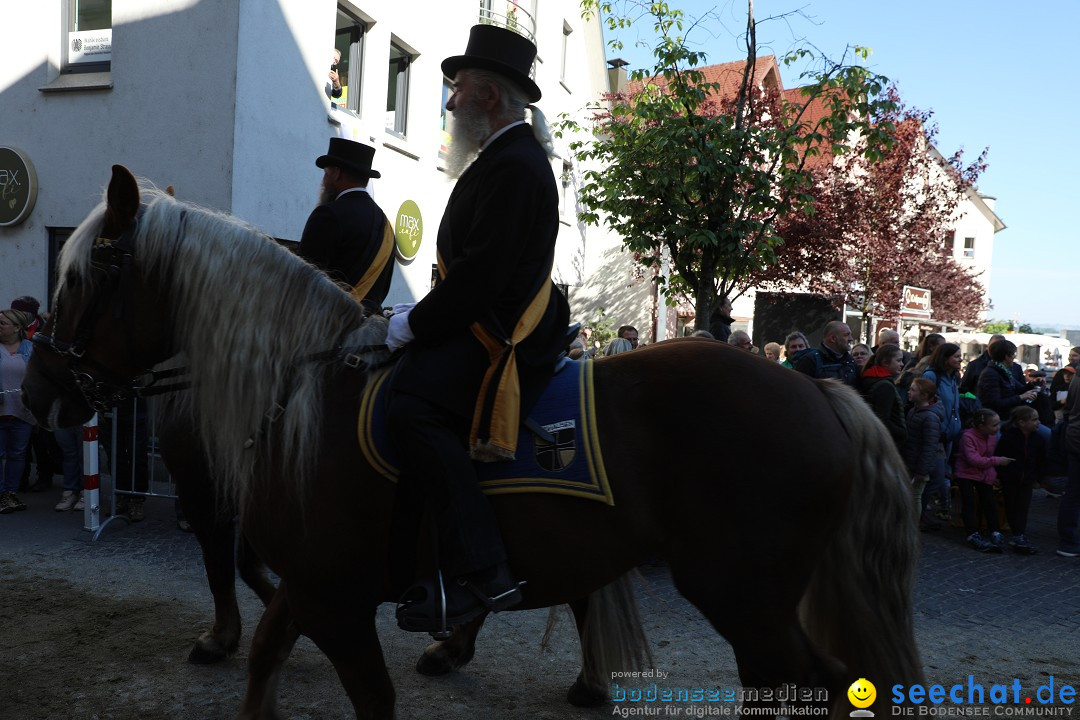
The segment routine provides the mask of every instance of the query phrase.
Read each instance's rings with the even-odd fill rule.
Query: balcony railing
[[[479,19],[479,24],[489,24],[504,27],[525,37],[535,44],[536,23],[534,17],[527,10],[514,0],[480,0]]]

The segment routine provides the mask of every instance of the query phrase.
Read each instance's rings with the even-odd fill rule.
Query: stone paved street
[[[122,627],[132,602],[166,608],[179,625],[140,627],[138,641],[154,644],[154,678],[176,688],[168,697],[119,671],[103,698],[81,689],[68,714],[41,714],[33,709],[57,691],[48,675],[37,685],[22,679],[15,683],[3,718],[115,718],[231,717],[242,695],[247,647],[261,607],[246,588],[239,591],[245,626],[241,652],[223,666],[202,668],[184,663],[189,643],[211,618],[211,606],[195,538],[176,529],[171,500],[149,500],[146,521],[135,526],[115,521],[98,542],[90,542],[79,514],[52,511],[60,490],[43,494],[24,494],[29,511],[0,517],[0,579],[17,579],[45,588],[57,582],[80,599],[86,619],[76,621],[107,627],[106,637]],[[917,588],[916,627],[928,682],[948,685],[966,681],[969,673],[986,685],[1018,678],[1025,689],[1033,690],[1054,676],[1056,684],[1080,684],[1080,560],[1059,558],[1053,553],[1058,500],[1039,490],[1033,500],[1029,536],[1041,551],[1036,556],[982,555],[969,548],[957,527],[925,534]],[[562,699],[577,670],[577,645],[569,621],[562,622],[553,640],[553,652],[541,654],[538,647],[547,613],[540,611],[501,614],[490,621],[481,637],[476,660],[466,669],[446,678],[422,678],[410,669],[425,641],[395,629],[390,605],[379,610],[379,630],[390,671],[398,690],[399,717],[427,717],[415,710],[432,702],[441,707],[438,717],[560,718],[610,717],[611,709],[587,711],[570,709]],[[732,686],[738,683],[732,652],[673,587],[663,566],[646,566],[639,599],[657,670],[669,673],[669,683],[680,686]],[[311,644],[302,639],[289,661],[281,689],[284,718],[349,718],[352,714],[329,665]],[[41,654],[60,676],[113,654],[122,658],[134,649],[132,638],[125,645],[101,647],[100,640],[55,654],[53,643],[20,642],[9,660],[14,667],[25,666]],[[18,625],[33,607],[12,601],[8,582],[0,581],[0,622]],[[506,684],[508,668],[522,678],[520,690]],[[57,610],[48,610],[45,620],[56,621]]]

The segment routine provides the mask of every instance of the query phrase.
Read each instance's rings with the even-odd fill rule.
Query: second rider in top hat
[[[375,148],[342,138],[330,138],[328,153],[316,159],[316,165],[324,170],[318,207],[311,213],[303,231],[298,250],[298,254],[327,273],[333,280],[346,284],[368,313],[379,313],[390,286],[393,268],[393,227],[365,189],[370,178],[378,178],[382,175],[371,167]]]
[[[513,458],[521,413],[528,409],[551,374],[555,360],[564,348],[569,315],[566,300],[551,281],[558,226],[558,193],[547,150],[551,143],[541,114],[533,108],[533,126],[525,123],[525,110],[542,95],[529,74],[537,50],[530,40],[496,25],[473,26],[465,54],[445,59],[441,68],[455,86],[446,108],[453,114],[449,172],[458,178],[443,216],[437,240],[441,281],[418,305],[391,318],[387,345],[406,348],[393,381],[389,411],[390,433],[403,467],[399,498],[420,494],[437,521],[442,570],[448,578],[444,608],[438,586],[423,582],[407,590],[398,612],[398,624],[406,630],[437,632],[448,626],[464,623],[486,611],[500,610],[520,602],[521,591],[511,572],[493,507],[480,491],[470,456],[485,460]]]

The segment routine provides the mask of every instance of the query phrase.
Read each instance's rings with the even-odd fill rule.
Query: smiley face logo
[[[854,707],[864,709],[873,704],[876,698],[876,688],[872,683],[864,678],[860,678],[849,687],[847,694],[849,700]]]

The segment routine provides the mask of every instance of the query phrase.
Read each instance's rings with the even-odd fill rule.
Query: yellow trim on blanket
[[[480,481],[479,486],[485,495],[522,494],[527,493],[563,495],[604,502],[611,507],[615,504],[604,466],[595,416],[596,411],[592,361],[586,361],[579,378],[581,429],[581,446],[577,451],[584,452],[590,480],[589,484],[547,477],[500,478]],[[382,476],[393,482],[399,479],[399,470],[393,466],[379,453],[371,430],[376,400],[382,386],[389,378],[393,367],[383,369],[374,374],[362,393],[358,424],[358,442],[366,461]]]

